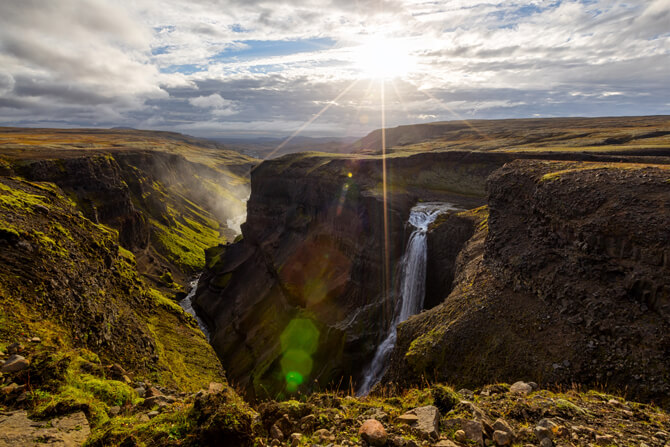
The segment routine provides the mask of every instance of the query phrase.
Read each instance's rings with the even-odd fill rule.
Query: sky
[[[1,0],[0,5],[0,126],[79,127],[126,127],[175,131],[202,137],[279,137],[296,133],[307,136],[361,136],[381,126],[383,108],[386,126],[457,119],[570,116],[606,116],[670,114],[670,0],[592,0],[570,1],[522,0],[160,0]]]

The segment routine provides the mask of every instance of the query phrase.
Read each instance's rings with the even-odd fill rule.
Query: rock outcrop
[[[203,274],[194,304],[212,330],[212,344],[224,364],[229,377],[247,388],[250,394],[271,395],[284,389],[289,372],[284,354],[291,349],[282,344],[281,336],[292,320],[309,320],[313,325],[318,349],[310,353],[309,368],[299,373],[310,388],[316,379],[321,386],[331,386],[342,380],[356,382],[388,328],[392,315],[389,292],[393,286],[394,270],[408,236],[405,225],[410,209],[420,197],[425,200],[456,201],[470,206],[481,203],[482,179],[509,156],[501,155],[489,159],[464,152],[388,160],[389,185],[386,204],[383,197],[381,161],[375,158],[336,158],[313,155],[289,156],[262,163],[251,175],[252,190],[242,241],[228,246],[210,259],[211,268]],[[385,205],[388,211],[388,220],[384,220]],[[435,163],[441,156],[445,163]]]
[[[392,289],[394,269],[409,233],[404,227],[410,207],[418,200],[460,201],[468,207],[484,203],[484,179],[497,168],[517,157],[568,158],[621,162],[626,158],[583,154],[527,154],[450,152],[421,154],[388,159],[388,219],[385,224],[381,160],[373,157],[333,157],[311,154],[296,155],[265,162],[252,173],[252,191],[242,241],[213,251],[193,303],[212,331],[212,343],[231,378],[246,388],[250,395],[273,395],[288,388],[335,385],[341,381],[354,385],[389,326],[392,306],[388,291]],[[510,376],[521,377],[532,372],[534,380],[568,380],[571,360],[552,342],[537,350],[538,339],[528,335],[557,321],[545,334],[557,337],[556,345],[565,343],[572,331],[560,327],[565,318],[553,318],[554,307],[540,318],[524,319],[525,314],[540,316],[546,306],[531,293],[514,292],[515,301],[508,303],[498,297],[495,306],[501,313],[500,320],[482,301],[508,292],[494,288],[511,280],[511,272],[495,266],[495,259],[481,267],[487,233],[486,210],[481,208],[466,215],[450,215],[442,218],[430,235],[426,307],[438,306],[436,313],[425,313],[405,325],[412,330],[403,333],[389,379],[416,378],[447,362],[442,353],[454,349],[449,361],[469,366],[444,379],[468,382],[462,378],[472,375],[480,382],[497,380],[499,371],[508,371]],[[310,321],[315,345],[300,354],[304,361],[296,372],[296,360],[285,357],[293,349],[281,340],[285,330],[294,321]],[[456,323],[471,338],[485,337],[491,345],[478,347],[487,353],[481,360],[469,351],[470,341],[443,340]],[[470,293],[445,313],[440,304],[456,284],[460,296],[467,284]],[[500,192],[500,197],[526,204],[531,203],[526,186]],[[487,364],[491,358],[505,359],[506,367],[499,369]],[[507,317],[526,329],[507,328]],[[540,251],[533,255],[540,264],[548,254]],[[470,299],[480,287],[491,293]],[[544,188],[552,183],[529,179]],[[646,279],[641,279],[636,287],[644,288]],[[548,170],[560,168],[550,162]],[[388,242],[384,238],[385,225],[388,230]],[[496,188],[495,175],[489,188]],[[527,231],[517,227],[511,233]],[[460,317],[476,318],[474,322]]]
[[[496,379],[509,380],[520,377],[548,383],[588,383],[626,390],[635,397],[668,404],[670,328],[668,313],[670,274],[668,262],[670,215],[670,170],[664,165],[617,164],[529,161],[514,161],[489,177],[489,219],[466,214],[461,217],[472,218],[477,231],[459,257],[454,291],[438,307],[412,318],[400,326],[398,344],[386,379],[396,381],[412,381],[424,374],[457,384],[472,386]],[[449,227],[437,227],[434,232],[449,232]]]

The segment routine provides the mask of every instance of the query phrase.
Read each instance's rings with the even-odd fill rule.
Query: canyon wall
[[[11,165],[17,173],[31,180],[55,183],[69,194],[86,217],[97,223],[105,224],[118,231],[121,245],[137,254],[139,269],[150,277],[158,278],[167,271],[183,283],[186,275],[193,274],[204,267],[204,249],[223,240],[232,240],[237,233],[225,225],[226,221],[244,213],[244,197],[248,190],[244,177],[253,165],[245,163],[223,167],[194,162],[181,155],[147,150],[119,150],[102,153],[68,155],[59,158],[37,157],[16,161]]]
[[[452,153],[439,156],[429,154],[388,160],[388,240],[384,236],[384,208],[381,160],[377,158],[320,156],[315,154],[289,156],[265,162],[252,172],[247,221],[242,227],[243,241],[212,252],[193,303],[213,331],[212,344],[222,360],[230,378],[245,387],[249,393],[261,396],[283,391],[286,384],[286,349],[281,337],[294,320],[307,320],[314,326],[319,348],[310,357],[309,380],[302,386],[347,386],[357,383],[364,367],[388,329],[393,313],[389,292],[395,281],[395,268],[409,233],[405,226],[410,209],[419,199],[457,202],[467,208],[481,203],[486,176],[510,156],[503,155],[487,158],[476,154]]]
[[[460,218],[471,220],[476,233],[459,256],[454,291],[438,306],[410,319],[399,327],[399,340],[386,380],[416,383],[421,377],[448,381],[459,386],[475,386],[490,381],[534,380],[549,383],[584,383],[627,392],[634,397],[666,404],[670,383],[670,232],[670,171],[666,165],[604,164],[532,161],[516,161],[495,172],[488,180],[488,218],[464,215]],[[449,234],[453,226],[442,224],[433,229],[435,241],[440,233]]]
[[[294,320],[309,321],[320,347],[308,356],[304,386],[311,388],[315,380],[322,386],[357,383],[364,368],[387,331],[392,312],[389,294],[395,283],[395,268],[409,234],[405,226],[410,208],[418,201],[448,201],[469,209],[485,202],[486,179],[489,174],[520,154],[454,151],[443,153],[429,153],[387,159],[388,241],[384,237],[384,213],[382,160],[377,157],[337,157],[314,154],[298,154],[264,162],[252,172],[247,221],[242,227],[243,239],[238,243],[211,250],[194,302],[195,307],[211,329],[213,345],[231,378],[252,394],[273,395],[284,389],[287,372],[285,354],[289,349],[282,342],[281,336]],[[436,306],[451,291],[456,256],[474,230],[466,222],[447,236],[430,236],[427,307]],[[599,158],[583,154],[559,154],[565,157]],[[557,154],[523,154],[528,157],[553,157]]]

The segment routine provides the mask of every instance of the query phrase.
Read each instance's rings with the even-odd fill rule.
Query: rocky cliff
[[[232,240],[239,230],[233,222],[244,214],[249,169],[255,164],[253,160],[207,142],[168,133],[133,131],[33,130],[0,128],[0,155],[6,159],[12,172],[30,180],[55,183],[77,202],[79,208],[88,219],[118,230],[121,245],[136,254],[139,269],[157,284],[170,285],[159,278],[173,278],[177,283],[184,284],[186,278],[204,267],[204,249],[226,240]]]
[[[421,197],[427,200],[449,200],[471,205],[479,202],[485,174],[496,168],[496,162],[454,152],[451,164],[432,164],[433,155],[388,160],[389,189],[387,195],[388,219],[385,224],[381,160],[376,158],[305,155],[289,156],[263,163],[252,174],[247,220],[242,228],[243,240],[226,248],[203,275],[195,303],[213,331],[212,343],[232,379],[246,387],[250,393],[273,395],[286,387],[286,348],[280,336],[296,321],[307,321],[312,326],[319,347],[312,352],[301,374],[307,389],[316,381],[322,385],[358,379],[362,368],[388,328],[392,314],[388,291],[393,287],[395,265],[402,252],[407,235],[405,224],[411,206]],[[386,224],[388,237],[383,236]]]
[[[336,157],[311,154],[300,154],[265,162],[253,171],[251,178],[252,190],[242,242],[212,250],[194,304],[213,331],[212,343],[231,378],[246,388],[250,395],[273,395],[285,389],[291,368],[285,354],[291,350],[281,338],[296,320],[313,326],[309,331],[318,343],[304,356],[299,380],[307,390],[317,381],[321,386],[341,382],[355,384],[378,344],[387,331],[393,306],[389,292],[394,286],[396,264],[403,251],[408,233],[405,225],[411,206],[419,200],[455,201],[466,208],[485,203],[485,180],[491,172],[517,157],[552,157],[556,154],[491,154],[453,151],[387,159],[388,179],[388,241],[384,237],[384,209],[381,159],[374,157]],[[426,307],[436,306],[451,291],[459,252],[476,229],[472,222],[453,216],[446,219],[452,232],[430,235]],[[559,157],[598,159],[596,155],[560,153]],[[608,160],[621,158],[601,156]]]
[[[575,163],[571,162],[514,161],[489,177],[488,220],[465,213],[459,218],[470,219],[476,232],[459,257],[454,291],[437,307],[414,317],[400,326],[398,343],[386,380],[412,382],[421,376],[470,386],[493,380],[511,380],[522,377],[549,383],[585,383],[626,390],[631,395],[668,405],[670,342],[670,319],[668,314],[670,271],[668,267],[670,172],[666,165]],[[447,220],[433,229],[433,240],[453,231]]]
[[[666,216],[653,211],[660,206],[644,187],[647,176],[637,185],[639,169],[625,169],[626,158],[588,154],[494,154],[450,152],[388,158],[389,281],[385,281],[384,236],[381,161],[373,157],[290,156],[262,164],[252,174],[252,190],[242,242],[210,252],[209,269],[204,273],[195,304],[213,330],[212,344],[231,377],[253,395],[275,394],[286,388],[290,361],[286,359],[290,349],[282,337],[297,321],[310,323],[309,333],[319,342],[308,351],[299,380],[307,390],[317,381],[321,386],[341,382],[355,384],[390,323],[395,267],[409,235],[405,225],[410,207],[419,200],[461,201],[465,208],[484,203],[484,179],[497,168],[517,157],[599,159],[605,163],[616,160],[609,168],[585,169],[582,178],[567,177],[572,162],[515,162],[489,179],[489,206],[463,214],[451,214],[441,218],[429,236],[426,308],[432,308],[401,326],[400,339],[387,380],[411,383],[423,376],[472,385],[503,379],[526,377],[549,382],[567,382],[583,376],[588,383],[622,384],[637,375],[644,384],[635,388],[636,397],[657,397],[667,384],[661,354],[667,341],[658,335],[666,323],[656,311],[663,312],[666,274],[643,266],[643,259],[665,260],[657,248],[633,249],[623,243],[649,225],[662,233]],[[614,291],[644,303],[650,323],[634,338],[622,338],[620,332],[634,323],[615,317],[611,322],[579,300],[592,295],[614,299]],[[624,194],[641,209],[631,208],[620,220],[604,225],[598,214],[584,227],[573,229],[568,211],[609,200]],[[559,251],[574,242],[561,240],[563,234],[581,238],[579,244],[600,244],[603,253],[586,260]],[[585,361],[585,346],[617,346],[612,353]],[[589,183],[616,171],[626,173],[608,189]],[[637,339],[654,340],[639,358],[628,354]],[[584,324],[591,328],[602,326],[618,333],[613,340],[581,329]],[[623,249],[632,256],[625,262],[616,257],[606,262],[604,256]],[[499,227],[501,214],[524,225]],[[539,211],[554,206],[552,221]],[[610,210],[594,208],[584,212],[610,214]],[[660,245],[667,244],[660,233],[652,236]],[[509,173],[502,183],[500,172],[517,172],[518,178]],[[602,231],[587,237],[583,228]],[[633,315],[632,310],[621,306],[622,315]],[[643,157],[628,157],[629,161],[645,161]],[[653,220],[634,225],[646,216]],[[611,206],[624,206],[623,198]]]
[[[0,445],[80,445],[90,434],[92,446],[99,435],[130,425],[142,426],[173,402],[180,413],[154,430],[154,442],[149,442],[145,432],[132,445],[160,442],[184,429],[173,427],[191,416],[199,425],[189,433],[201,445],[211,437],[235,442],[250,437],[240,428],[254,416],[227,384],[220,362],[195,321],[173,299],[178,287],[165,272],[186,273],[197,267],[178,262],[180,253],[192,253],[199,247],[200,266],[204,265],[204,248],[221,240],[219,229],[226,224],[212,202],[224,199],[232,188],[226,180],[237,176],[232,168],[227,179],[214,159],[204,166],[182,155],[160,150],[78,150],[75,136],[56,150],[31,145],[11,150],[0,146],[0,413]],[[240,425],[230,428],[212,423],[222,413]],[[210,388],[210,392],[194,405],[195,391]],[[213,184],[217,189],[209,201],[200,199]],[[141,257],[161,256],[158,263],[142,263]],[[151,264],[161,267],[162,279],[149,270]],[[172,241],[175,246],[159,245],[160,240]]]

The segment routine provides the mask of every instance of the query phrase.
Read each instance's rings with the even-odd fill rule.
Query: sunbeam
[[[264,157],[264,161],[272,157],[276,153],[284,147],[317,119],[347,93],[357,84],[359,80],[357,79],[351,83],[331,101],[325,106],[317,113],[294,132],[272,151]]]

